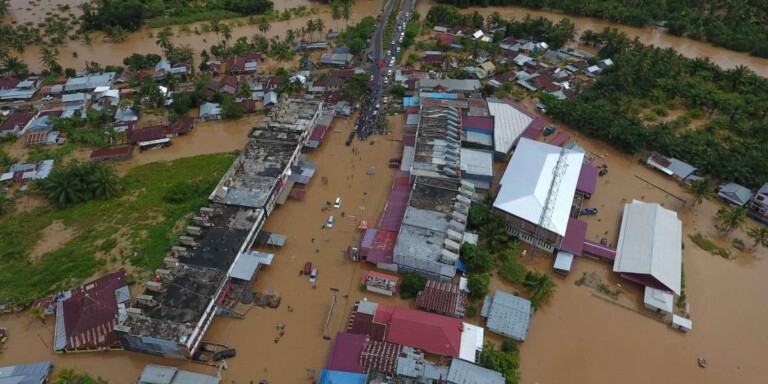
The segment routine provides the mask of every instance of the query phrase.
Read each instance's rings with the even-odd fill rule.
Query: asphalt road
[[[383,37],[385,27],[391,13],[398,0],[385,0],[381,17],[378,22],[372,43],[372,62],[369,68],[373,80],[371,87],[372,92],[367,95],[367,102],[365,102],[357,124],[357,136],[360,140],[364,139],[379,128],[378,120],[381,116],[381,112],[378,107],[385,89],[384,82],[385,71],[389,68],[394,69],[394,67],[388,67],[389,60],[396,55],[396,49],[394,44],[390,41],[384,42]],[[403,0],[400,15],[398,15],[397,26],[406,21],[405,12],[412,12],[415,0]],[[402,32],[398,32],[397,27],[392,36],[393,40],[397,40]],[[384,52],[385,47],[390,47],[392,55],[385,57]],[[385,67],[381,68],[378,65],[380,61],[385,61]]]

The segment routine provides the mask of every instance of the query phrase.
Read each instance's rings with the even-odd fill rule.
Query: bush
[[[409,299],[415,297],[419,292],[423,290],[426,284],[426,279],[422,276],[415,272],[411,272],[403,275],[403,281],[400,286],[400,297],[403,299]]]
[[[472,299],[479,299],[483,298],[488,294],[490,281],[490,277],[488,273],[484,273],[482,274],[470,275],[468,279],[467,286],[469,290],[469,297]]]
[[[184,182],[179,182],[172,185],[167,189],[164,195],[164,200],[172,204],[182,204],[188,202],[197,197],[204,194],[209,190],[211,186],[200,182],[201,181],[182,181]]]
[[[489,271],[493,266],[495,261],[493,255],[487,249],[479,247],[470,243],[465,243],[461,245],[460,252],[461,258],[468,272],[473,273],[484,273]]]
[[[507,339],[502,343],[501,347],[501,351],[502,351],[509,354],[515,354],[515,355],[519,353],[519,346],[517,342],[511,339]]]
[[[527,271],[524,265],[514,258],[510,258],[503,263],[498,273],[500,277],[509,282],[515,284],[521,284],[524,280]]]

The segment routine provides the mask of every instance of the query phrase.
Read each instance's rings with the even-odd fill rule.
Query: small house
[[[22,364],[0,367],[0,382],[11,384],[30,384],[47,383],[49,375],[50,375],[54,368],[53,362],[48,361],[47,361],[28,364]]]
[[[748,204],[749,208],[755,211],[764,216],[768,216],[768,182],[760,188]]]
[[[389,296],[393,296],[397,290],[397,284],[399,280],[399,277],[374,271],[368,271],[363,276],[361,283],[365,287],[367,291],[381,294]]]
[[[32,114],[16,112],[14,112],[9,115],[0,124],[0,137],[4,137],[12,135],[19,136],[21,133],[34,117]]]
[[[487,321],[487,327],[489,331],[493,332],[520,342],[524,342],[529,325],[530,319],[532,315],[532,306],[529,300],[513,295],[509,293],[497,290],[493,296],[486,296],[481,311],[481,317]]]
[[[671,293],[650,287],[645,287],[644,298],[644,307],[649,310],[662,314],[668,314],[673,312],[674,298]]]
[[[745,206],[753,197],[755,195],[753,191],[736,183],[730,182],[721,185],[718,189],[718,197],[722,200],[731,205],[738,206]]]
[[[121,145],[123,146],[110,147],[97,149],[93,151],[90,155],[90,160],[96,162],[103,161],[116,160],[114,161],[126,160],[130,158],[133,152],[134,146],[130,145]]]
[[[222,113],[219,103],[214,103],[206,102],[201,105],[199,111],[199,115],[198,119],[203,120],[217,120],[222,118]]]
[[[665,157],[657,153],[651,153],[646,160],[646,165],[650,167],[658,170],[681,181],[685,181],[690,176],[698,169],[682,161],[671,157]]]
[[[677,315],[673,315],[672,318],[672,327],[687,333],[688,332],[692,330],[692,320]]]

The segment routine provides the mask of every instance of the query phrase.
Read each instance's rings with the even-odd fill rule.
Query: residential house
[[[264,95],[264,100],[263,104],[265,108],[267,108],[273,106],[277,104],[279,100],[277,92],[271,91]]]
[[[175,367],[148,364],[141,373],[136,384],[219,384],[221,380],[220,376],[208,375],[179,369]]]
[[[437,33],[431,37],[431,39],[436,41],[439,45],[446,46],[450,46],[456,42],[456,37],[452,35],[445,33],[439,32]]]
[[[165,127],[164,131],[166,137],[174,137],[187,134],[191,132],[194,127],[195,123],[195,119],[191,118],[185,118],[180,120]]]
[[[481,317],[487,321],[487,327],[489,331],[493,332],[520,342],[525,341],[530,319],[533,313],[531,302],[528,300],[506,292],[497,290],[493,296],[486,296],[481,309]]]
[[[33,118],[34,116],[28,113],[14,112],[6,117],[0,124],[0,137],[6,137],[12,135],[19,136],[21,133]]]
[[[64,86],[64,93],[89,92],[101,86],[111,86],[115,80],[116,72],[105,72],[98,74],[91,74],[70,78],[66,82]]]
[[[88,99],[88,93],[78,92],[80,93],[71,93],[62,95],[61,99],[63,107],[62,117],[70,117],[74,116],[79,113],[82,118],[85,118],[86,103]]]
[[[191,67],[189,63],[185,62],[181,62],[174,64],[170,63],[167,58],[162,58],[155,66],[154,71],[154,75],[153,77],[156,81],[164,79],[167,76],[179,76],[184,77],[191,73]]]
[[[517,41],[517,39],[513,36],[509,36],[500,41],[498,45],[501,49],[506,50],[512,50],[513,47]]]
[[[239,82],[237,76],[224,76],[219,82],[218,92],[222,94],[229,95],[236,95],[238,92],[238,86]]]
[[[338,91],[342,89],[346,83],[346,80],[341,78],[336,77],[332,77],[326,80],[326,90],[331,92],[336,91]]]
[[[145,142],[149,141],[158,140],[166,137],[165,134],[165,125],[156,125],[139,129],[135,129],[135,127],[127,131],[126,132],[126,142],[130,144],[137,144],[141,142]]]
[[[199,111],[199,115],[198,120],[217,120],[222,118],[222,113],[219,103],[214,103],[206,102],[201,105]]]
[[[101,110],[108,107],[117,107],[119,103],[120,99],[120,90],[116,89],[110,89],[107,87],[99,87],[94,90],[92,99],[93,100],[90,106],[91,109]]]
[[[527,62],[533,60],[533,58],[522,53],[519,53],[513,60],[516,65],[521,67]]]
[[[7,172],[2,174],[0,177],[0,181],[4,181],[13,180],[18,183],[23,183],[32,180],[39,180],[46,179],[54,167],[54,160],[50,159],[34,163],[23,163],[12,165]]]
[[[213,76],[219,76],[222,72],[222,65],[221,61],[217,60],[211,60],[206,63],[206,68],[204,72],[209,74]]]
[[[354,58],[352,54],[346,53],[326,53],[321,56],[319,62],[320,64],[338,66],[344,67],[351,63]]]
[[[445,56],[441,54],[436,54],[438,55],[426,55],[422,56],[422,63],[427,66],[437,67],[438,68],[442,68],[444,60],[445,60]]]
[[[30,77],[25,80],[16,82],[16,83],[13,87],[4,89],[0,88],[0,100],[29,100],[36,94],[39,89],[39,85],[40,79],[37,77]],[[11,82],[7,82],[8,86]]]
[[[568,64],[564,67],[565,69],[572,73],[576,73],[588,67],[589,66],[586,60],[579,60]]]
[[[252,113],[256,111],[257,111],[257,102],[253,100],[245,100],[238,102],[236,105],[240,108],[246,113]]]
[[[459,288],[459,286],[448,282],[439,282],[435,280],[428,280],[424,289],[417,294],[416,303],[416,307],[421,310],[436,313],[442,315],[460,318],[464,316],[468,302],[468,292]]]
[[[138,116],[135,112],[132,107],[118,107],[114,116],[115,122],[134,122],[138,120]]]
[[[730,205],[743,206],[747,204],[755,196],[754,192],[747,188],[738,184],[731,182],[719,185],[718,192],[718,197]]]
[[[768,217],[768,183],[765,183],[755,194],[754,196],[748,204],[748,207],[753,210],[764,216]]]
[[[448,384],[503,384],[506,382],[504,377],[501,373],[492,370],[464,360],[454,358],[451,362],[447,376],[444,380]]]
[[[680,160],[669,157],[665,157],[655,152],[650,154],[646,161],[646,165],[652,168],[654,168],[670,176],[672,176],[680,181],[684,181],[695,173],[696,168]]]
[[[42,384],[48,382],[48,378],[54,368],[53,362],[48,361],[47,361],[28,364],[22,364],[0,367],[0,383],[7,384]]]
[[[131,145],[121,145],[123,146],[110,147],[97,149],[92,152],[89,157],[91,161],[97,162],[101,161],[116,160],[126,160],[130,158],[135,147]]]
[[[258,68],[258,63],[263,61],[263,55],[260,53],[250,53],[243,56],[235,55],[230,56],[226,62],[227,70],[228,74],[237,75],[256,72]]]
[[[326,92],[327,88],[326,87],[326,81],[324,80],[315,80],[311,82],[310,83],[308,87],[308,92],[311,93],[321,93]]]

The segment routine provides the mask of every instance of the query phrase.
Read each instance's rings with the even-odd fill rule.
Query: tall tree
[[[308,19],[306,23],[305,31],[310,35],[310,39],[314,40],[314,33],[317,31],[315,21],[311,19]]]
[[[321,18],[317,18],[315,22],[316,30],[322,35],[325,29],[325,25],[323,20]]]
[[[118,43],[126,40],[128,35],[128,30],[123,27],[119,25],[109,28],[107,33],[110,38],[113,42]]]
[[[341,15],[345,22],[346,29],[350,28],[349,27],[348,23],[351,18],[351,12],[352,0],[341,0],[342,2],[341,11]]]
[[[43,46],[40,51],[40,63],[52,72],[56,72],[61,67],[58,61],[59,57],[59,52],[57,48],[49,46]]]
[[[714,192],[714,188],[709,178],[704,177],[690,183],[690,190],[693,196],[692,205],[698,204],[702,204],[703,200],[712,196]]]
[[[723,207],[716,212],[717,229],[728,234],[729,234],[741,227],[746,218],[746,208],[738,206],[729,208]]]
[[[532,304],[536,307],[547,303],[549,299],[553,296],[555,288],[554,280],[547,274],[533,271],[529,271],[524,278],[523,285],[530,297]]]
[[[3,61],[2,72],[11,73],[17,78],[23,78],[28,75],[29,71],[27,64],[15,57],[11,57]]]
[[[337,26],[337,30],[339,29],[339,25],[338,23],[341,18],[342,20],[342,7],[339,0],[338,0],[331,2],[331,16],[332,20],[336,21]]]
[[[258,29],[265,37],[267,32],[269,31],[271,27],[269,19],[265,16],[263,16],[258,19],[257,26]]]
[[[754,241],[753,248],[755,248],[759,245],[763,247],[768,247],[768,226],[762,225],[757,225],[757,226],[750,228],[747,233],[748,237]]]

